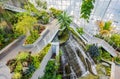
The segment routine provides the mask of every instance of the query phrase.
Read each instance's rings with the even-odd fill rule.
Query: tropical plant
[[[105,22],[101,21],[97,23],[100,29],[100,33],[101,35],[105,35],[109,34],[112,29],[112,25],[111,27],[112,23],[111,21],[107,21]]]
[[[13,74],[12,79],[21,79],[22,76],[21,73],[17,72]]]
[[[45,69],[45,75],[41,78],[38,79],[62,79],[61,75],[58,75],[57,72],[57,68],[59,67],[56,67],[55,60],[49,60],[47,65]]]
[[[115,59],[115,63],[120,65],[120,57],[119,56],[114,58]]]
[[[94,6],[95,0],[82,0],[81,11],[81,18],[85,18],[83,19],[87,20],[88,23],[89,18],[93,8],[94,8]]]
[[[27,35],[28,37],[28,33],[31,33],[29,32],[33,30],[33,26],[36,22],[37,24],[37,22],[36,18],[31,16],[25,15],[21,16],[23,17],[19,17],[18,22],[19,23],[15,24],[15,30],[20,33],[23,34]]]
[[[19,63],[18,61],[15,69],[14,72],[20,72],[20,74],[23,70],[23,67],[21,62],[19,60]]]
[[[48,44],[45,48],[38,53],[39,57],[39,61],[41,62],[44,57],[48,52],[51,46],[51,44]]]
[[[49,21],[50,16],[49,15],[45,10],[43,10],[39,12],[38,16],[37,20],[38,19],[40,23],[45,24],[47,24]]]
[[[112,58],[109,52],[108,52],[102,48],[99,48],[99,53],[100,51],[101,58],[107,61],[111,61],[112,59]]]
[[[47,2],[42,0],[36,0],[37,6],[44,9],[47,9]]]
[[[71,15],[70,17],[66,12],[64,12],[58,16],[58,22],[60,23],[60,27],[62,30],[63,31],[66,29],[68,29],[72,21]]]
[[[76,28],[77,32],[81,35],[84,34],[84,31],[82,27],[80,28]]]
[[[25,44],[33,44],[39,37],[40,36],[37,30],[32,31],[29,33],[32,34],[28,36],[25,41]]]
[[[52,7],[49,9],[52,17],[56,18],[62,13],[64,12],[61,10],[59,10],[55,8]]]
[[[98,47],[94,44],[93,45],[89,47],[88,52],[89,52],[91,57],[95,59],[98,58],[99,60],[100,54]]]
[[[120,47],[120,34],[113,34],[110,39],[111,39],[112,44],[113,43],[118,47]]]
[[[24,8],[30,12],[37,13],[39,12],[33,4],[29,2],[27,2],[24,6]]]
[[[29,58],[30,53],[28,52],[20,52],[17,56],[17,58],[16,56],[17,61],[21,61],[22,62],[28,60]]]
[[[32,56],[32,66],[33,64],[36,69],[40,66],[39,55],[36,55]]]
[[[30,79],[28,78],[32,77],[33,72],[37,69],[33,66],[35,65],[30,65],[29,64],[28,69],[25,69],[27,70],[23,72],[23,75],[21,79]]]

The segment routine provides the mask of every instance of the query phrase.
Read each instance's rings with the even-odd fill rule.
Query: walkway
[[[51,42],[59,30],[59,25],[57,21],[58,20],[55,20],[50,23],[44,26],[47,26],[46,31],[45,33],[41,34],[41,36],[40,40],[38,40],[35,44],[34,42],[34,47],[31,49],[30,50],[34,53],[36,53],[49,43]]]
[[[9,4],[3,4],[2,8],[3,7],[5,9],[6,9],[17,12],[24,12],[27,11],[21,8],[19,8]]]
[[[110,79],[120,79],[120,65],[116,65],[115,63],[112,63],[111,71],[111,75]]]
[[[44,47],[46,47],[44,46],[48,44],[46,43],[49,43],[54,37],[58,31],[59,26],[58,28],[57,24],[57,20],[55,20],[50,23],[46,25],[48,30],[49,30],[49,33],[44,36],[44,38],[43,38],[39,41],[38,42],[35,46],[37,46],[37,48],[33,47],[34,48],[27,48],[26,50],[26,48],[22,46],[24,41],[24,40],[20,42],[9,51],[8,52],[4,57],[0,56],[3,58],[0,59],[0,79],[1,79],[2,76],[1,75],[3,75],[7,77],[7,79],[11,79],[11,75],[9,71],[9,68],[5,65],[8,60],[15,58],[19,51],[30,50],[35,52],[36,50],[39,51]],[[2,72],[4,69],[4,73]]]
[[[32,79],[38,79],[39,76],[41,79],[42,75],[43,77],[45,73],[44,71],[48,62],[51,58],[53,53],[56,53],[56,55],[59,55],[59,42],[52,42],[51,45],[52,43],[50,50],[49,51],[42,61],[39,68],[35,71],[31,78]]]
[[[82,39],[86,40],[86,43],[91,44],[98,44],[96,45],[101,46],[107,51],[114,57],[118,55],[117,54],[118,52],[111,46],[105,41],[99,38],[94,37],[92,36],[84,30],[85,33],[82,35]],[[75,27],[79,27],[77,24],[73,23],[72,25],[73,29],[77,32],[75,28]]]

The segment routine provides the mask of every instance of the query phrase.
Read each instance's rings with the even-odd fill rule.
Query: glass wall
[[[83,26],[87,26],[83,28],[87,30],[87,32],[88,32],[92,34],[96,34],[97,32],[97,28],[98,30],[96,23],[97,20],[101,20],[105,21],[110,20],[113,22],[113,26],[117,26],[116,27],[115,29],[119,31],[120,31],[120,21],[119,23],[120,19],[120,0],[95,0],[95,6],[92,13],[91,14],[90,20],[89,23],[87,23],[82,19],[80,19],[80,11],[81,1],[83,0],[45,0],[48,2],[48,6],[51,7],[55,7],[55,8],[67,11],[67,13],[68,13],[74,17],[74,22],[80,26],[82,27]]]

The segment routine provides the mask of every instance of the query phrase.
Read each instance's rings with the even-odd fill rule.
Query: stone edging
[[[21,36],[19,37],[15,40],[9,44],[1,50],[0,49],[0,54],[1,54],[7,51],[13,46],[23,39],[25,38],[25,36]]]
[[[44,71],[46,66],[52,55],[52,45],[48,52],[44,57],[41,63],[39,68],[35,71],[31,78],[32,79],[38,79],[38,77],[42,77],[44,75]]]

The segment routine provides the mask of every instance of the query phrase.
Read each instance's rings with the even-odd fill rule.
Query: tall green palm
[[[69,34],[70,36],[69,31],[70,30],[68,30],[70,25],[72,21],[72,17],[70,16],[65,12],[64,12],[58,16],[58,21],[60,24],[60,29],[61,29],[58,35],[59,41],[60,39],[60,44],[62,44],[66,42],[69,38]]]
[[[65,31],[63,30],[68,29],[72,21],[72,17],[70,16],[65,12],[64,12],[58,16],[58,21],[60,24],[60,29],[62,29],[62,31]]]

